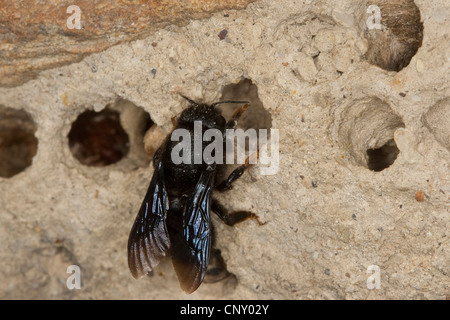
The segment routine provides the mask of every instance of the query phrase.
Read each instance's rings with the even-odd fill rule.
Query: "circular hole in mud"
[[[420,11],[413,0],[372,0],[364,7],[368,11],[362,15],[363,18],[361,24],[364,30],[364,35],[368,42],[368,49],[365,55],[365,59],[371,63],[389,71],[399,71],[408,66],[411,60],[421,46],[423,39],[423,24],[421,21]]]
[[[396,114],[393,111],[387,103],[376,97],[369,97],[363,99],[357,100],[344,107],[337,119],[337,134],[339,145],[348,155],[351,162],[365,167],[376,172],[384,170],[393,164],[397,158],[399,151],[394,140],[394,134],[397,129],[406,127],[401,118]]]
[[[27,112],[6,107],[0,105],[0,177],[9,178],[23,171],[32,164],[32,160],[37,151],[38,140],[35,136],[36,127],[31,117]]]
[[[110,107],[120,112],[120,117],[121,123],[129,138],[130,150],[127,160],[130,167],[146,167],[151,160],[156,151],[162,143],[166,136],[166,134],[151,118],[150,114],[130,101],[119,97]]]
[[[258,95],[258,87],[249,79],[245,78],[235,84],[230,84],[223,87],[221,100],[242,100],[249,101],[250,106],[247,109],[242,115],[238,122],[237,127],[245,130],[252,128],[257,130],[262,129],[270,129],[272,125],[272,119],[270,114],[264,107]],[[236,104],[223,104],[218,106],[225,118],[229,119],[236,109],[242,105]]]
[[[248,101],[249,105],[237,122],[236,129],[240,129],[244,130],[242,134],[237,130],[234,138],[236,147],[236,150],[226,150],[228,159],[232,152],[236,151],[234,156],[235,160],[234,164],[242,164],[244,160],[244,153],[239,152],[239,150],[245,151],[245,155],[250,161],[258,162],[257,158],[258,152],[262,146],[266,147],[271,140],[271,136],[272,118],[270,113],[264,107],[258,95],[258,88],[250,79],[244,78],[237,83],[227,85],[223,88],[221,100]],[[218,106],[226,120],[231,118],[234,112],[242,106],[242,104],[229,104],[225,103]],[[220,171],[225,170],[221,167]]]
[[[68,135],[70,149],[74,157],[83,164],[89,166],[106,166],[120,161],[129,151],[129,140],[128,135],[123,128],[120,122],[120,112],[106,108],[99,112],[96,112],[91,110],[87,110],[80,114],[77,119],[73,122],[72,127]]]
[[[383,170],[387,168],[392,165],[395,161],[399,153],[399,150],[394,140],[392,139],[385,144],[379,148],[373,149],[368,149],[367,152],[368,159],[367,162],[368,169],[378,172]]]
[[[437,142],[438,142],[450,151],[450,97],[446,97],[438,101],[428,109],[428,110],[422,117],[422,121],[425,126],[433,135]]]

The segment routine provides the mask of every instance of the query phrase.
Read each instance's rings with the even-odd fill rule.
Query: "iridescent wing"
[[[202,173],[191,196],[187,199],[183,209],[183,222],[182,231],[176,235],[174,242],[171,249],[172,261],[180,283],[181,288],[188,293],[192,293],[199,287],[202,282],[206,272],[209,260],[211,248],[211,223],[210,219],[211,197],[211,193],[214,186],[215,168],[215,166],[208,166]]]
[[[163,167],[162,162],[158,162],[150,184],[133,226],[130,233],[128,243],[128,262],[129,268],[134,278],[138,278],[146,274],[152,274],[152,270],[157,266],[162,256],[165,256],[170,247],[170,241],[166,223],[166,219],[168,211],[169,203],[163,177]]]

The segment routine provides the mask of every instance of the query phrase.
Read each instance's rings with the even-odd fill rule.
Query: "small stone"
[[[438,23],[441,23],[445,21],[447,17],[448,13],[446,9],[447,8],[437,8],[433,11],[432,15],[433,19]]]
[[[151,74],[153,79],[155,78],[157,70],[154,68],[153,67],[150,71]]]
[[[420,202],[422,202],[424,199],[424,194],[422,190],[418,190],[415,195],[415,199]]]
[[[218,35],[218,36],[220,40],[223,40],[227,37],[228,31],[225,29],[221,31],[220,32]]]
[[[314,228],[310,227],[306,227],[303,229],[303,233],[307,238],[311,239],[315,237],[315,232]]]
[[[345,12],[334,10],[332,14],[333,18],[336,22],[341,24],[346,27],[352,27],[354,24],[354,15],[351,14],[347,12]]]
[[[301,53],[299,58],[298,59],[297,63],[298,63],[296,70],[299,75],[300,75],[302,79],[308,82],[313,83],[315,82],[318,71],[315,66],[313,58],[303,53]]]
[[[417,59],[416,64],[416,69],[418,73],[423,73],[425,68],[423,61],[421,59]]]

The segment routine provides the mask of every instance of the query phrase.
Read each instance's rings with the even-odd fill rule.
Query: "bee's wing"
[[[194,292],[202,282],[207,269],[211,248],[211,223],[210,219],[211,197],[211,193],[214,185],[215,167],[209,166],[201,175],[190,198],[187,199],[183,211],[183,230],[176,236],[171,249],[173,264],[179,280],[181,288],[188,293]]]
[[[159,262],[161,257],[165,256],[170,246],[170,241],[166,223],[169,202],[163,179],[163,169],[162,162],[158,162],[149,187],[135,221],[130,233],[128,241],[128,262],[129,268],[134,278],[138,278],[146,274],[151,274],[153,269]]]

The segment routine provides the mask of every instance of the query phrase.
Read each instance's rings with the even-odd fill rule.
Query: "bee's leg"
[[[260,226],[266,224],[266,222],[261,222],[256,214],[248,211],[238,211],[229,213],[217,200],[213,199],[212,201],[211,210],[215,212],[221,220],[225,222],[227,225],[232,226],[238,223],[248,219],[255,219]]]
[[[248,103],[244,105],[236,110],[233,114],[231,118],[226,124],[226,129],[232,129],[236,126],[237,122],[242,115],[245,110],[249,107],[249,105]],[[226,139],[226,136],[225,137]]]
[[[177,122],[176,119],[178,117],[174,116],[171,118],[172,126],[171,133],[176,127]]]
[[[235,169],[228,177],[227,179],[217,185],[216,188],[219,191],[223,191],[230,190],[232,186],[232,183],[238,179],[244,173],[248,166],[244,164]]]
[[[250,162],[250,158],[255,155],[251,155],[244,161],[246,162],[242,165],[233,170],[226,180],[223,181],[216,186],[217,191],[223,191],[230,190],[232,186],[232,183],[242,176],[246,169],[247,169],[252,165]],[[256,152],[256,156],[258,159],[259,155],[259,152]]]
[[[231,184],[240,177],[249,166],[250,166],[249,161],[250,157],[246,159],[245,163],[237,168],[231,173],[227,179],[215,187],[220,191],[222,191],[231,189]],[[232,129],[236,126],[237,122],[242,115],[245,110],[249,107],[248,102],[241,107],[236,110],[233,114],[231,118],[226,124],[226,129],[224,132],[224,145],[226,142],[227,136],[226,134],[228,129]]]
[[[226,264],[223,258],[222,258],[220,250],[213,247],[212,246],[209,263],[205,275],[203,282],[206,283],[213,283],[221,281],[233,275],[226,269]]]

